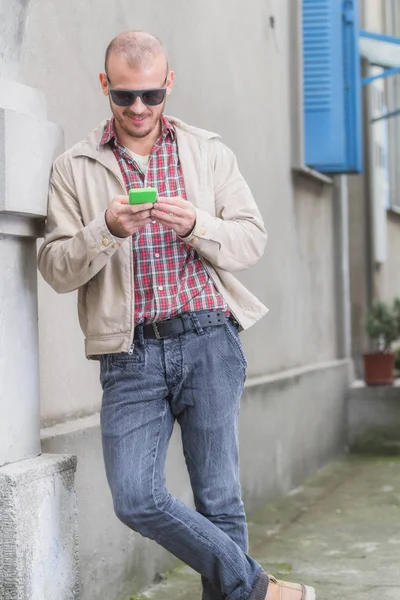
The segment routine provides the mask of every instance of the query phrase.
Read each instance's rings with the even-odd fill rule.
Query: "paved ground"
[[[317,591],[317,600],[400,600],[400,457],[375,458],[351,457],[343,461],[332,465],[307,482],[305,486],[278,504],[268,506],[252,517],[249,524],[252,554],[268,571],[283,579],[294,581],[302,580],[315,586]],[[131,596],[132,600],[201,600],[198,575],[186,566],[166,575],[166,580],[137,596]]]

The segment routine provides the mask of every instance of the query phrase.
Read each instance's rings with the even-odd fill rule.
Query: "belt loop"
[[[198,335],[200,336],[205,334],[205,332],[200,323],[197,315],[196,312],[189,312],[189,315],[193,324],[194,327],[197,334]]]
[[[142,324],[140,324],[136,326],[136,327],[138,334],[138,341],[140,346],[144,346],[145,345],[144,330],[144,325]]]

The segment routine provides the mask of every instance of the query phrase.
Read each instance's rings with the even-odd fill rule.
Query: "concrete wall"
[[[387,224],[388,228],[388,261],[376,274],[375,279],[377,288],[379,289],[380,297],[391,303],[394,297],[400,297],[400,271],[399,267],[400,245],[400,215],[390,211],[388,214],[388,220]]]
[[[18,48],[22,81],[45,91],[50,119],[63,125],[67,146],[79,140],[109,114],[107,100],[101,95],[97,75],[102,68],[104,51],[109,40],[120,31],[133,28],[152,31],[165,41],[176,76],[176,87],[167,111],[189,122],[222,133],[225,142],[237,153],[242,172],[250,184],[265,219],[270,238],[265,256],[256,267],[240,278],[271,309],[270,315],[243,336],[249,367],[249,379],[245,394],[241,424],[243,486],[248,510],[301,482],[302,478],[343,449],[343,398],[348,379],[348,364],[335,362],[338,355],[336,338],[334,213],[333,188],[325,183],[292,173],[293,122],[293,106],[291,102],[291,71],[298,48],[293,48],[289,25],[293,0],[255,1],[243,11],[243,2],[236,0],[175,0],[174,4],[158,0],[146,4],[130,0],[114,2],[33,0],[24,4],[26,17]],[[77,323],[75,294],[59,296],[39,280],[39,308],[43,449],[47,452],[72,452],[78,455],[77,488],[80,522],[83,600],[122,596],[149,582],[156,572],[170,563],[165,553],[125,529],[112,515],[110,497],[104,479],[98,427],[100,392],[97,363],[84,360],[83,339]],[[168,473],[169,487],[185,501],[191,498],[181,454],[180,442],[176,435],[171,445]]]

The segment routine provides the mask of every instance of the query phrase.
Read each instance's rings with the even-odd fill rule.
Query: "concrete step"
[[[380,455],[400,455],[400,384],[398,380],[394,386],[367,387],[363,382],[355,382],[348,392],[347,407],[348,441],[350,450],[356,453],[362,453]]]

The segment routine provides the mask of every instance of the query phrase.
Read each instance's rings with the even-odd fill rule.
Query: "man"
[[[117,516],[130,528],[154,540],[202,574],[204,600],[314,600],[313,588],[279,582],[265,574],[260,565],[248,555],[247,531],[239,480],[237,425],[239,405],[245,379],[246,363],[238,333],[260,319],[267,310],[230,273],[251,267],[263,255],[266,239],[263,223],[250,191],[239,172],[234,155],[212,134],[164,116],[166,98],[172,91],[174,73],[170,71],[162,42],[143,32],[127,32],[114,39],[106,50],[105,72],[100,75],[102,91],[108,97],[113,117],[55,161],[50,184],[48,218],[44,243],[39,254],[39,268],[46,281],[59,293],[79,290],[78,303],[80,322],[86,338],[86,356],[100,359],[103,394],[101,421],[105,466]],[[184,453],[194,495],[196,511],[171,496],[165,486],[164,463],[175,419],[180,423]],[[157,187],[158,197],[156,204],[129,205],[127,193],[129,188]]]

